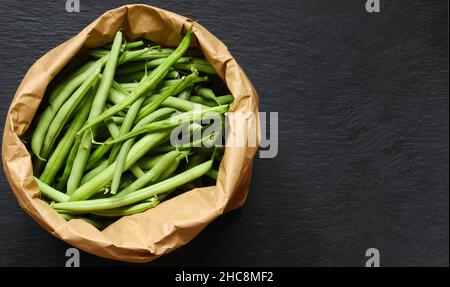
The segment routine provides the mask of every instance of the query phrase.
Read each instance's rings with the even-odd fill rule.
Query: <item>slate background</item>
[[[255,161],[252,189],[245,207],[218,219],[188,245],[148,265],[159,266],[364,266],[366,248],[375,247],[381,251],[381,265],[432,266],[449,264],[448,123],[448,1],[405,1],[381,0],[381,14],[368,14],[364,8],[365,0],[337,1],[330,0],[288,1],[189,0],[185,1],[142,1],[198,20],[225,43],[259,91],[261,111],[279,111],[279,155],[273,159],[259,159]],[[65,13],[65,0],[50,1],[46,0],[10,1],[0,0],[0,101],[2,128],[10,102],[24,74],[36,60],[50,49],[68,39],[105,11],[131,2],[125,1],[95,1],[81,0],[81,13]],[[69,246],[48,234],[20,209],[2,172],[0,180],[0,266],[64,266],[66,250]],[[115,266],[128,265],[81,253],[82,266]]]

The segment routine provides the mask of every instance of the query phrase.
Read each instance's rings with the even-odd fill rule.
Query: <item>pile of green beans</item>
[[[118,218],[155,208],[159,203],[191,189],[215,184],[224,148],[216,143],[223,142],[224,132],[203,135],[194,140],[194,134],[208,130],[211,126],[210,120],[219,117],[223,120],[234,99],[221,83],[216,71],[198,51],[190,49],[192,34],[190,28],[177,47],[163,47],[145,40],[127,41],[119,30],[111,43],[97,49],[85,51],[70,63],[51,84],[29,131],[31,142],[27,144],[32,156],[35,179],[44,198],[65,220],[82,219],[98,228],[103,228]],[[191,143],[172,145],[170,139],[173,132],[186,127],[191,138]]]

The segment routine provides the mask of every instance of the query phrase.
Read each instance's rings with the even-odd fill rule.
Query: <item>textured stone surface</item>
[[[381,14],[367,14],[364,8],[364,1],[286,1],[209,1],[191,0],[186,1],[150,1],[146,3],[173,11],[198,20],[225,43],[249,76],[259,93],[261,111],[276,111],[280,112],[279,153],[277,158],[256,161],[251,192],[244,208],[226,215],[212,224],[188,245],[150,264],[154,266],[207,266],[212,265],[275,266],[362,266],[365,261],[365,249],[375,247],[381,251],[381,265],[449,265],[448,128],[448,46],[447,1],[382,1]],[[0,100],[2,129],[8,106],[24,74],[34,61],[53,47],[71,37],[106,10],[122,5],[128,1],[81,1],[81,14],[66,14],[63,0],[0,1]],[[64,252],[69,246],[48,234],[20,209],[3,174],[0,181],[0,266],[64,266]],[[126,265],[82,253],[81,265]]]

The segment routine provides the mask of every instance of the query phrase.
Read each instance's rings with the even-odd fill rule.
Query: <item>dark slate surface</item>
[[[190,0],[186,1],[146,1],[152,4],[196,19],[226,43],[259,91],[261,111],[279,111],[279,156],[273,159],[256,160],[251,191],[246,206],[217,220],[188,245],[148,265],[155,266],[286,266],[362,266],[365,261],[365,249],[375,247],[381,251],[381,265],[449,265],[448,126],[448,1],[405,1],[382,0],[381,14],[367,14],[364,8],[364,0],[342,1],[323,0],[297,1],[222,1]],[[63,0],[6,1],[0,0],[0,99],[2,128],[8,106],[25,72],[44,53],[71,37],[106,10],[123,5],[128,1],[81,1],[81,14],[66,14]],[[3,174],[0,179],[0,266],[64,266],[65,251],[69,246],[48,234],[20,209]],[[126,265],[83,253],[81,258],[83,266]]]

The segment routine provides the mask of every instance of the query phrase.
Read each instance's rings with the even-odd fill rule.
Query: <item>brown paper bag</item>
[[[44,228],[53,235],[82,250],[107,258],[131,262],[148,262],[185,244],[195,237],[209,223],[223,213],[243,205],[249,189],[253,158],[257,147],[227,147],[220,169],[216,186],[192,190],[160,204],[155,208],[140,214],[123,217],[102,231],[79,219],[72,220],[67,222],[42,199],[36,183],[33,179],[31,158],[29,153],[19,137],[27,130],[43,97],[48,84],[69,61],[83,48],[95,48],[112,41],[117,30],[122,28],[127,40],[143,38],[168,46],[176,46],[193,21],[177,14],[146,5],[127,5],[105,13],[74,37],[50,51],[38,60],[29,70],[18,89],[8,112],[4,130],[2,154],[5,173],[21,207]],[[224,44],[199,24],[195,24],[193,30],[196,39],[193,45],[202,50],[208,61],[212,64],[235,98],[232,111],[252,112],[258,114],[258,102],[257,95],[250,81],[231,55]],[[256,121],[248,122],[259,138],[259,124],[257,116]],[[231,122],[231,136],[238,127]],[[248,140],[247,133],[244,141]]]

